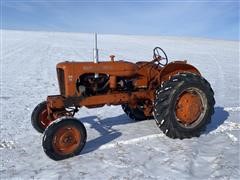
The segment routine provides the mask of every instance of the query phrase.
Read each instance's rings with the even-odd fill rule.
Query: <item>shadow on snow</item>
[[[129,118],[124,114],[118,116],[104,119],[99,119],[99,117],[95,116],[90,116],[83,118],[79,119],[81,120],[81,122],[90,124],[90,128],[92,128],[99,132],[100,134],[100,136],[94,139],[87,141],[85,146],[81,154],[83,154],[88,153],[97,149],[101,146],[108,143],[121,136],[123,134],[117,130],[113,128],[113,126],[120,125],[128,124],[131,123],[135,123],[135,121],[134,121]]]
[[[90,116],[79,119],[81,120],[81,122],[90,124],[90,128],[94,129],[100,133],[100,136],[94,139],[87,141],[86,145],[81,154],[83,154],[91,152],[97,149],[101,146],[110,142],[116,139],[122,135],[122,133],[117,130],[113,128],[113,126],[120,125],[128,124],[130,123],[134,123],[136,122],[130,119],[124,114],[118,116],[104,119],[99,119],[99,117],[95,116]],[[215,112],[213,116],[212,117],[211,123],[207,125],[206,132],[205,130],[204,134],[208,134],[216,129],[228,118],[229,114],[227,111],[225,111],[223,107],[215,107]]]
[[[226,111],[225,111],[223,107],[218,107],[220,106],[213,108],[215,109],[215,113],[213,114],[212,119],[210,124],[208,124],[206,131],[205,130],[204,134],[207,134],[213,131],[218,128],[221,124],[223,124],[226,119],[227,121],[228,116],[229,118],[229,113]]]

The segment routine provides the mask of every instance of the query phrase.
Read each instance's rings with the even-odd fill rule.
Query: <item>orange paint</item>
[[[176,115],[179,120],[184,124],[190,124],[197,120],[201,113],[203,108],[203,106],[200,98],[199,95],[188,92],[185,92],[180,96],[176,105]]]
[[[112,55],[110,61],[97,63],[87,62],[64,62],[57,64],[57,68],[60,91],[60,95],[52,96],[48,96],[47,100],[48,112],[48,117],[54,117],[53,119],[73,114],[64,109],[71,107],[79,107],[84,106],[89,108],[100,107],[106,105],[120,105],[126,102],[131,107],[135,107],[139,101],[149,102],[144,107],[144,111],[145,115],[151,115],[153,109],[152,102],[154,101],[156,89],[161,85],[161,83],[167,80],[174,75],[181,72],[191,72],[196,74],[200,74],[198,70],[194,67],[192,65],[186,64],[186,61],[178,61],[170,63],[164,67],[156,65],[157,59],[149,62],[143,61],[134,63],[123,61],[115,61]],[[95,92],[94,95],[86,96],[84,91],[87,87],[82,88],[82,93],[75,85],[82,82],[81,78],[83,75],[96,74],[104,74],[108,78],[106,84],[106,90],[102,93]],[[125,90],[121,87],[124,81],[130,81],[132,90]],[[190,122],[193,118],[188,115],[186,122]],[[192,110],[192,116],[197,115],[195,111]],[[95,81],[89,79],[90,84]],[[197,101],[194,97],[192,101]],[[101,88],[96,86],[94,89]],[[182,114],[178,116],[182,118]]]
[[[79,145],[81,141],[81,135],[79,131],[76,127],[70,126],[66,126],[68,127],[65,127],[58,129],[54,135],[54,137],[52,143],[53,148],[55,152],[62,155],[66,155],[71,153],[74,152]]]

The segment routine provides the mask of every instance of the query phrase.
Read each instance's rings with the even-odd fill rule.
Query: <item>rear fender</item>
[[[176,61],[172,62],[167,65],[161,70],[160,75],[160,79],[161,83],[168,80],[174,75],[180,73],[188,72],[200,75],[201,77],[201,75],[198,69],[195,67],[189,64],[188,65],[186,61]]]

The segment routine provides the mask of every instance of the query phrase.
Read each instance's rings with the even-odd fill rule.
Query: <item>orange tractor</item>
[[[62,62],[57,65],[57,73],[60,92],[60,95],[48,96],[46,101],[42,102],[33,110],[31,120],[33,127],[39,132],[44,134],[42,144],[45,152],[52,160],[60,160],[80,154],[86,142],[86,130],[84,126],[78,119],[74,118],[75,113],[83,106],[90,108],[101,107],[105,105],[121,105],[124,112],[132,119],[136,121],[150,119],[155,119],[157,125],[168,137],[181,139],[199,136],[209,122],[214,111],[214,93],[208,81],[202,77],[199,71],[193,66],[184,61],[175,61],[168,64],[168,58],[165,52],[159,47],[154,48],[153,53],[153,60],[134,63],[121,60],[115,61],[114,56],[110,56],[110,61],[98,62],[98,51],[96,46],[95,51],[94,62]]]

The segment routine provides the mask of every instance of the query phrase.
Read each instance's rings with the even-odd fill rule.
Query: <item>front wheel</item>
[[[81,122],[74,118],[64,118],[57,120],[50,124],[45,131],[44,134],[43,138],[42,143],[43,148],[48,157],[49,157],[54,160],[60,160],[75,156],[79,154],[83,148],[86,142],[86,136],[87,138],[86,130],[84,126]]]
[[[35,107],[35,108],[32,113],[31,118],[31,123],[35,130],[36,130],[41,133],[45,132],[44,131],[51,122],[52,121],[48,119],[47,103],[48,102],[44,101],[40,103]]]
[[[214,93],[209,83],[202,77],[198,75],[189,73],[182,73],[172,77],[170,80],[163,83],[161,87],[157,90],[156,94],[156,98],[154,104],[154,116],[158,126],[166,135],[172,138],[180,138],[180,139],[193,137],[200,136],[201,132],[204,131],[208,123],[210,123],[212,114],[214,113],[214,106],[215,102],[214,97]]]

